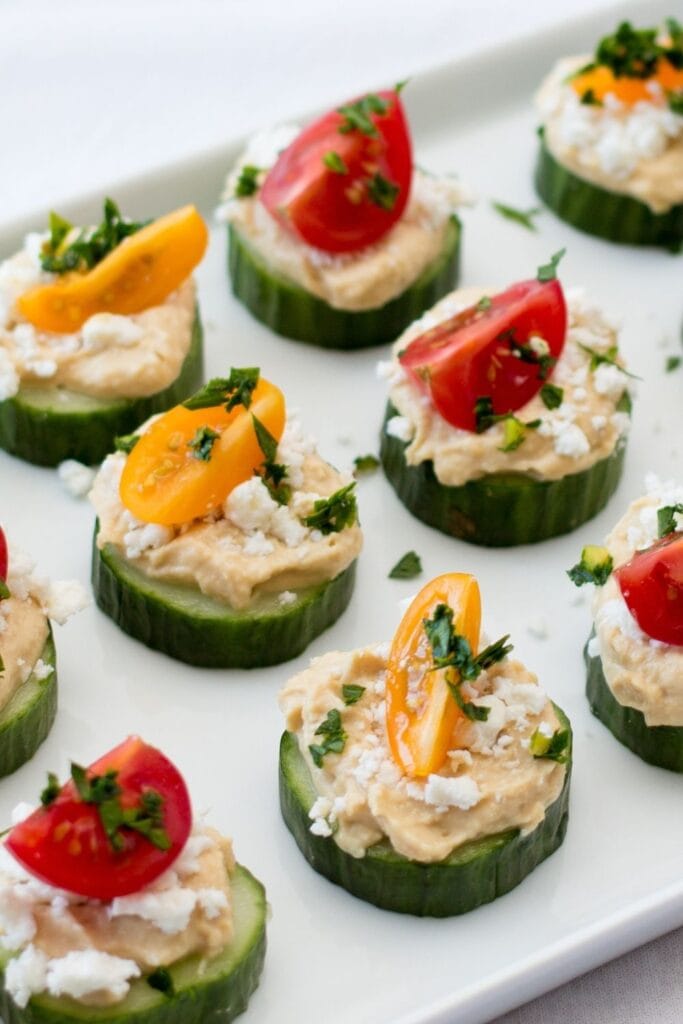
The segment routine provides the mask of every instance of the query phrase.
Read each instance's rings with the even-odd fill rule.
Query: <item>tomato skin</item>
[[[29,872],[50,885],[91,898],[106,900],[138,891],[153,881],[169,867],[181,852],[190,832],[192,817],[190,800],[184,780],[173,764],[157,749],[132,736],[92,764],[88,770],[88,777],[102,774],[113,769],[118,771],[117,781],[122,790],[120,800],[123,807],[135,806],[142,791],[153,789],[164,798],[164,826],[171,844],[168,850],[161,850],[139,833],[127,829],[120,834],[125,835],[125,848],[119,852],[114,850],[100,821],[96,806],[81,800],[72,780],[65,784],[57,797],[49,806],[40,808],[12,829],[5,846]]]
[[[478,398],[490,397],[495,415],[510,413],[521,408],[537,394],[550,373],[544,375],[537,363],[524,361],[513,353],[508,332],[514,329],[514,341],[525,345],[533,336],[546,340],[554,364],[564,349],[567,325],[567,309],[563,291],[559,281],[528,280],[516,284],[491,298],[491,306],[485,310],[471,306],[411,341],[399,358],[401,364],[423,390],[429,394],[435,408],[446,421],[458,428],[470,431],[476,430],[475,404]]]
[[[647,549],[636,553],[629,562],[615,570],[615,576],[629,610],[642,630],[651,638],[670,645],[683,646],[683,534],[679,532],[666,536]]]
[[[408,201],[412,176],[412,147],[408,125],[399,95],[394,91],[383,91],[375,95],[390,105],[384,114],[370,114],[378,135],[369,137],[357,129],[344,133],[339,130],[345,118],[335,109],[308,126],[280,156],[266,177],[259,197],[270,213],[286,229],[311,246],[330,253],[353,252],[377,241],[390,230],[402,214]],[[392,209],[386,209],[371,200],[366,184],[376,172],[399,187]],[[349,173],[339,173],[327,167],[322,158],[329,152],[339,154]]]
[[[6,582],[8,570],[8,548],[5,534],[2,528],[0,526],[0,579]]]

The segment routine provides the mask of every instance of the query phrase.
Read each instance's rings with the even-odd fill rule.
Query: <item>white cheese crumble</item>
[[[58,465],[57,472],[60,480],[64,485],[68,493],[76,498],[85,497],[91,489],[97,470],[87,466],[75,460],[70,459],[64,461]]]
[[[82,327],[83,348],[87,350],[93,350],[116,345],[127,347],[137,344],[144,335],[143,328],[129,317],[111,313],[103,312],[91,316]]]
[[[387,421],[385,429],[386,434],[402,441],[407,442],[411,440],[414,434],[414,428],[409,419],[406,417],[395,415]]]
[[[19,1008],[25,1008],[32,996],[46,989],[47,965],[48,961],[46,955],[31,944],[24,949],[20,955],[10,959],[5,970],[5,984],[7,991]]]
[[[47,960],[46,987],[48,992],[55,997],[64,995],[79,999],[97,992],[107,992],[114,999],[119,1000],[124,998],[128,992],[130,979],[139,977],[141,973],[140,969],[134,961],[113,956],[107,953],[92,949],[70,951],[64,957]]]
[[[54,671],[53,666],[44,662],[42,658],[39,658],[33,667],[32,674],[40,681],[44,680]]]
[[[624,373],[618,366],[608,363],[602,363],[593,371],[593,377],[595,390],[599,393],[613,399],[617,399],[623,394],[626,384]]]
[[[469,776],[465,775],[448,778],[438,775],[430,774],[424,787],[424,796],[425,802],[432,805],[448,807],[456,807],[462,810],[468,810],[481,800],[482,794],[475,780]]]
[[[283,591],[278,596],[278,604],[282,607],[288,607],[297,602],[297,594],[292,591]]]
[[[165,934],[176,934],[186,929],[197,902],[196,890],[175,886],[161,891],[147,891],[114,898],[108,911],[110,918],[133,915],[149,921]]]
[[[138,523],[125,533],[124,538],[126,557],[132,559],[139,557],[146,550],[159,548],[173,539],[173,528],[153,523]]]

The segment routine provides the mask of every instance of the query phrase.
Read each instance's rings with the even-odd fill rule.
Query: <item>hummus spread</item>
[[[23,600],[13,597],[0,601],[0,657],[4,666],[0,673],[0,711],[8,704],[14,694],[29,677],[39,659],[48,636],[48,622],[44,613],[36,602],[30,596]]]
[[[30,288],[49,282],[57,276],[41,271],[39,258],[43,235],[29,235],[23,250],[0,264],[0,400],[12,397],[22,387],[57,388],[98,399],[129,399],[149,396],[168,387],[178,376],[191,344],[196,298],[194,280],[188,279],[161,304],[130,316],[101,313],[90,318],[78,332],[66,335],[41,331],[22,319],[16,305],[17,298]]]
[[[544,142],[556,160],[576,175],[611,191],[629,195],[645,204],[655,213],[663,213],[683,202],[683,117],[671,111],[662,91],[653,83],[651,102],[639,102],[632,106],[623,104],[614,96],[608,96],[603,106],[583,103],[566,78],[591,61],[589,55],[559,61],[543,83],[536,97],[536,105],[545,131]]]
[[[618,403],[631,382],[619,367],[606,363],[590,370],[591,356],[579,346],[583,345],[601,354],[617,344],[617,330],[599,310],[589,305],[580,289],[567,290],[568,330],[564,348],[549,380],[564,390],[561,406],[549,411],[538,394],[514,414],[523,422],[541,421],[539,428],[526,430],[523,443],[514,451],[500,451],[504,443],[504,425],[499,423],[480,434],[453,427],[434,409],[427,394],[405,372],[396,358],[412,339],[491,293],[469,287],[449,294],[404,332],[394,346],[394,358],[389,364],[380,364],[380,372],[390,380],[390,400],[398,413],[385,427],[387,433],[410,442],[404,452],[407,464],[413,466],[431,460],[437,479],[444,485],[457,486],[489,474],[511,472],[526,474],[540,480],[554,480],[585,470],[612,454],[617,446],[624,443],[629,424],[628,414],[617,411]]]
[[[683,726],[683,648],[651,639],[642,632],[627,606],[615,577],[611,575],[603,586],[596,589],[593,607],[596,635],[589,645],[589,653],[600,656],[605,679],[616,700],[623,706],[634,708],[642,713],[648,726]],[[663,484],[652,476],[648,481],[648,494],[633,502],[607,538],[606,545],[612,556],[615,568],[629,561],[636,551],[649,547],[657,540],[657,509],[683,503],[683,486]]]
[[[348,479],[320,458],[311,441],[302,436],[297,420],[289,420],[278,449],[277,461],[287,465],[292,494],[288,506],[277,505],[258,475],[231,491],[222,510],[206,518],[175,528],[140,523],[123,505],[119,496],[119,483],[125,460],[123,453],[111,454],[102,465],[90,496],[99,518],[98,547],[112,544],[135,567],[152,579],[199,588],[203,594],[241,610],[270,595],[277,596],[285,603],[295,597],[294,592],[335,578],[355,560],[362,547],[362,535],[358,523],[327,535],[303,525],[302,518],[310,513],[316,500],[328,497],[347,483]]]
[[[279,696],[288,731],[295,733],[319,798],[309,813],[314,834],[333,835],[340,848],[354,857],[363,857],[369,847],[386,837],[397,852],[412,860],[427,863],[442,860],[462,844],[513,828],[529,833],[543,820],[546,809],[560,796],[567,768],[555,761],[534,758],[528,748],[531,735],[539,727],[550,736],[560,725],[552,705],[534,676],[518,662],[506,659],[483,673],[466,691],[467,699],[490,708],[487,721],[459,720],[445,766],[426,780],[412,780],[402,775],[391,755],[386,734],[384,697],[387,656],[386,644],[347,653],[333,652],[313,660],[309,668],[290,679]],[[313,763],[308,746],[320,742],[314,732],[331,709],[339,709],[347,739],[342,753],[325,755],[321,769]],[[342,699],[343,684],[362,685],[366,690],[356,704],[346,707]]]
[[[67,994],[87,1005],[100,1006],[118,1002],[129,990],[113,992],[108,986],[93,987],[79,996],[74,991],[54,992],[49,978],[59,976],[53,965],[77,952],[96,951],[129,963],[128,974],[132,978],[161,966],[168,966],[192,954],[209,959],[222,951],[234,938],[229,875],[235,864],[230,841],[211,829],[194,830],[178,859],[160,878],[140,892],[106,902],[92,900],[42,884],[24,870],[4,849],[0,851],[0,943],[17,954],[31,948],[31,956],[45,966],[43,985],[32,985],[33,992],[48,990],[54,995]],[[16,938],[21,932],[25,940],[17,945]],[[94,975],[90,984],[99,985]]]
[[[254,139],[228,177],[222,206],[218,214],[236,229],[271,268],[335,308],[352,312],[379,308],[406,290],[440,254],[444,246],[450,219],[457,207],[471,201],[469,193],[455,178],[433,176],[416,169],[413,176],[410,198],[402,216],[386,235],[376,243],[357,252],[342,254],[331,254],[309,246],[282,227],[260,201],[258,194],[234,199],[236,182],[244,165],[255,165],[263,169],[261,184],[267,170],[275,163],[280,150],[288,145],[298,133],[298,128],[290,127],[272,133],[272,146],[264,132]]]

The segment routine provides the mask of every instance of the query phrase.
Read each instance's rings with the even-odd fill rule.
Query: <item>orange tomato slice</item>
[[[127,458],[120,482],[120,496],[124,506],[142,521],[168,525],[178,525],[206,515],[219,507],[234,488],[251,477],[265,459],[253,427],[252,414],[258,418],[279,442],[285,423],[285,401],[282,392],[262,377],[253,393],[250,407],[238,406],[227,412],[222,405],[192,411],[179,404],[158,419],[140,439]],[[189,444],[202,427],[208,427],[220,435],[212,445],[209,460],[199,459]]]
[[[65,274],[53,283],[29,290],[18,299],[18,307],[23,316],[38,329],[58,333],[69,333],[77,330],[94,314],[108,312],[126,315],[137,313],[160,303],[187,278],[204,254],[208,239],[206,224],[194,206],[188,205],[158,219],[127,238],[89,272]]]
[[[464,717],[452,696],[445,680],[446,670],[431,670],[432,654],[423,623],[440,603],[454,609],[453,623],[456,631],[467,638],[475,655],[478,649],[481,617],[481,601],[478,583],[472,575],[461,573],[448,573],[435,578],[420,591],[407,610],[394,637],[388,663],[386,694],[386,717],[389,742],[394,759],[407,775],[424,777],[439,769],[445,760],[459,716]]]
[[[641,101],[652,101],[653,97],[648,88],[649,82],[657,82],[665,92],[683,89],[683,70],[676,69],[668,60],[661,58],[658,63],[655,73],[647,79],[625,76],[615,76],[610,68],[600,65],[572,79],[572,87],[581,97],[590,90],[596,100],[602,102],[608,93],[612,93],[622,102],[628,105]]]

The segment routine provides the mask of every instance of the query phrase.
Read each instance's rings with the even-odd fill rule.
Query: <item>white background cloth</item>
[[[605,4],[590,0],[533,0],[524,4],[481,0],[393,0],[165,0],[0,0],[0,221],[57,205],[60,201],[177,158],[362,89],[397,80],[501,39],[511,38]],[[498,1024],[680,1024],[683,1019],[683,931],[677,931],[499,1019]]]

